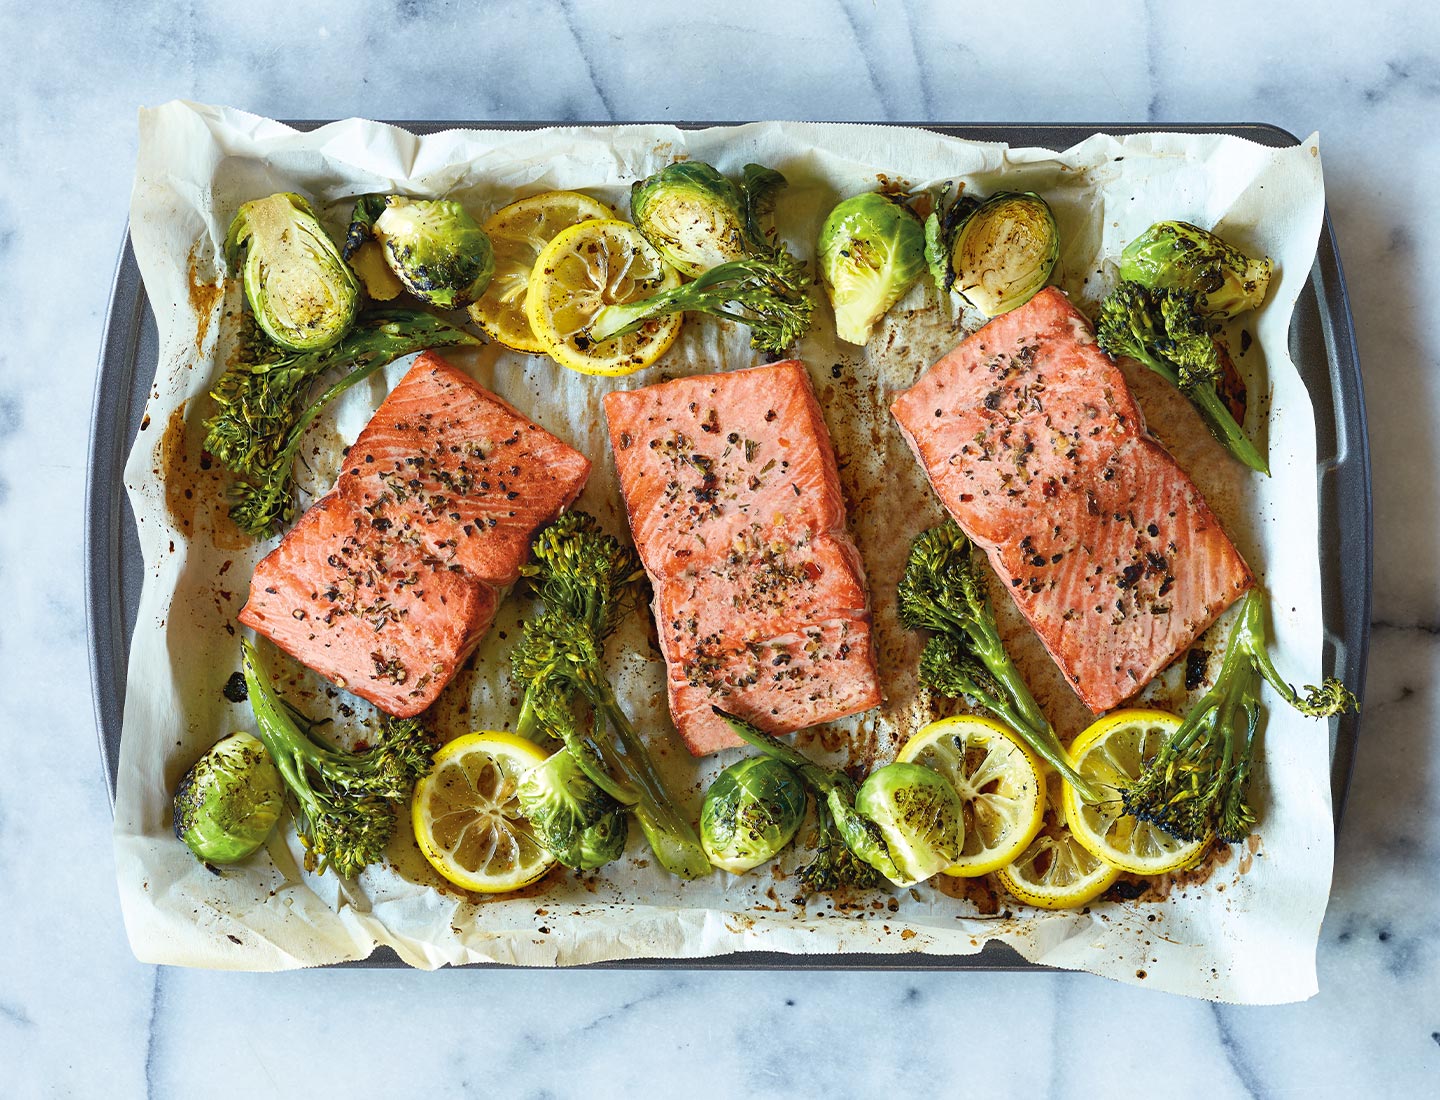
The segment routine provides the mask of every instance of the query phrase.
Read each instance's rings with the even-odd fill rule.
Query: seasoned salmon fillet
[[[845,512],[831,440],[802,362],[789,361],[745,370],[687,378],[605,396],[605,408],[619,479],[636,545],[655,590],[654,607],[673,719],[691,752],[701,756],[740,743],[710,709],[717,704],[773,733],[785,733],[869,709],[880,702],[863,568],[844,526]]]
[[[945,507],[988,557],[1028,621],[1082,701],[1096,713],[1111,709],[1142,689],[1254,583],[1251,572],[1188,476],[1149,432],[1119,368],[1096,344],[1091,326],[1058,289],[1048,287],[1023,306],[990,322],[937,362],[913,387],[897,396],[890,409]]]
[[[388,713],[408,718],[427,707],[490,625],[496,606],[496,590],[461,570],[451,570],[411,543],[377,534],[366,516],[332,492],[316,502],[256,568],[240,620],[340,687],[369,700]]]
[[[501,588],[514,583],[528,554],[532,533],[577,497],[589,476],[590,464],[586,457],[518,413],[511,406],[432,353],[425,353],[397,385],[350,448],[338,486],[342,495],[395,537],[414,536],[437,561],[459,565],[476,578]]]
[[[490,626],[503,588],[516,580],[535,529],[554,518],[582,489],[591,467],[584,456],[534,424],[458,370],[428,352],[420,356],[375,413],[350,450],[334,489],[314,504],[256,569],[239,620],[341,687],[401,718],[428,708]]]

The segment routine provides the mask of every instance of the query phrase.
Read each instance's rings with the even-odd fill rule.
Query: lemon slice
[[[517,797],[518,784],[525,771],[546,759],[546,754],[532,743],[507,732],[476,732],[452,740],[437,751],[431,773],[416,785],[412,801],[412,821],[419,848],[433,867],[451,883],[473,892],[496,893],[517,889],[542,877],[556,861],[539,843],[521,813]]]
[[[586,220],[614,218],[613,210],[595,198],[573,191],[551,191],[519,200],[498,210],[482,225],[494,248],[495,273],[484,294],[468,308],[471,318],[493,340],[515,350],[533,353],[545,352],[545,345],[534,335],[525,311],[528,282],[536,260],[549,242],[563,230]]]
[[[1077,841],[1092,853],[1121,870],[1144,875],[1164,874],[1194,865],[1211,844],[1208,837],[1195,842],[1178,840],[1157,826],[1124,813],[1119,791],[1139,778],[1142,768],[1181,725],[1181,718],[1160,710],[1132,708],[1116,711],[1096,721],[1076,738],[1069,748],[1077,770],[1114,797],[1098,803],[1084,804],[1067,785],[1063,795],[1066,817]]]
[[[1119,876],[1119,870],[1100,859],[1079,844],[1068,830],[1054,821],[1052,816],[1042,831],[1010,865],[998,871],[996,876],[1007,891],[1022,902],[1035,907],[1047,909],[1075,908],[1086,904],[1109,888]]]
[[[679,285],[680,279],[634,225],[614,219],[585,221],[559,233],[542,251],[530,276],[524,309],[534,335],[553,359],[571,369],[589,374],[624,375],[654,363],[674,343],[683,321],[679,312],[649,322],[637,332],[593,343],[585,334],[596,315],[607,305],[639,301]]]
[[[1013,861],[1033,840],[1044,822],[1045,788],[1039,763],[1011,731],[996,721],[978,716],[956,716],[929,723],[908,740],[896,760],[916,763],[937,771],[949,781],[961,798],[964,820],[964,839],[959,860],[944,872],[952,876],[971,877],[991,873]]]

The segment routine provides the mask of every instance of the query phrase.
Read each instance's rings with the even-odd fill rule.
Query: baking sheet
[[[908,949],[913,949],[914,946],[918,946],[929,947],[930,950],[936,950],[936,945],[932,942],[926,943],[922,943],[922,945],[915,945],[911,941],[915,939],[919,939],[927,933],[921,932],[916,932],[913,937],[910,937],[910,940],[906,940],[907,945],[910,945]],[[882,163],[887,163],[890,167],[892,172],[897,163],[903,163],[903,155],[899,155],[899,157],[895,154],[891,154],[890,160],[884,161]],[[870,132],[871,137],[873,138],[874,132],[878,131],[883,132],[888,132],[888,134],[893,134],[894,131],[887,131],[886,128],[876,128],[866,127],[862,130]],[[357,927],[362,927],[366,926],[366,921],[359,920],[359,914],[355,914],[351,918],[356,924]],[[733,939],[734,934],[733,932],[729,934],[723,933],[716,933],[720,940],[726,940]],[[784,167],[795,177],[795,171],[792,167],[787,164],[782,164],[782,167]],[[835,929],[840,921],[832,919],[832,923],[828,924],[829,929]],[[1308,271],[1309,267],[1309,263],[1307,261],[1304,266],[1297,265],[1295,266],[1299,266],[1299,271]],[[1278,726],[1280,725],[1276,721],[1272,721],[1272,737]],[[1270,356],[1270,360],[1272,360],[1272,371],[1274,368],[1274,363],[1276,363],[1276,358],[1273,353]],[[495,383],[495,387],[501,391],[499,392],[505,392],[504,388],[501,384]],[[701,921],[701,931],[700,933],[702,937],[706,933],[706,929],[704,929],[703,921]],[[857,921],[845,920],[845,923],[850,924],[858,923]],[[1314,953],[1313,952],[1313,938],[1310,942],[1310,952]],[[253,960],[246,960],[245,965],[253,965]],[[644,947],[648,947],[655,946],[652,943],[647,943]],[[1054,920],[1049,920],[1044,923],[1050,924],[1054,924]],[[1195,215],[1191,215],[1200,219],[1200,213],[1195,213]],[[808,941],[813,945],[816,941],[814,938]],[[1269,308],[1273,308],[1274,303],[1277,300],[1273,298],[1272,301],[1272,307],[1266,307]],[[733,142],[734,138],[731,134],[728,140]],[[1300,672],[1296,670],[1292,675],[1300,675]],[[1174,213],[1174,210],[1166,210],[1165,214],[1166,213]],[[994,920],[988,927],[995,927]],[[1292,665],[1287,665],[1287,668],[1296,668]],[[1282,317],[1279,322],[1283,324],[1284,318]],[[189,334],[191,339],[193,337],[193,331]],[[487,911],[491,911],[492,907],[487,907]],[[689,890],[693,890],[694,886],[686,889]],[[1279,603],[1281,599],[1277,598],[1276,602]],[[845,435],[841,431],[838,435]],[[1316,923],[1318,923],[1318,916],[1316,916]],[[899,923],[899,921],[893,921],[893,923]],[[827,940],[827,947],[829,944],[829,940]],[[929,939],[936,939],[933,936]],[[842,446],[842,451],[844,451],[844,446]],[[1312,741],[1313,739],[1313,729],[1312,731]],[[821,213],[824,213],[824,210],[821,210]],[[1054,932],[1054,929],[1051,929],[1051,932]],[[845,946],[843,942],[841,946]],[[186,760],[190,758],[187,756]],[[782,211],[782,217],[783,215],[783,209]],[[1323,903],[1323,897],[1322,899],[1322,905]],[[675,923],[672,920],[671,923]],[[901,949],[905,949],[902,946]],[[1145,218],[1148,220],[1148,217]],[[1325,830],[1328,832],[1328,829]],[[909,898],[906,899],[909,901]],[[1283,357],[1283,350],[1282,355]],[[1293,290],[1292,293],[1293,296]],[[128,742],[128,736],[127,739]]]

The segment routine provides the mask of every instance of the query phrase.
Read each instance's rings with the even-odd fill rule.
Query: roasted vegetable
[[[601,531],[593,516],[572,509],[541,531],[533,544],[535,562],[523,570],[544,609],[526,620],[521,641],[512,652],[512,677],[524,692],[516,733],[536,741],[541,734],[564,742],[578,767],[597,787],[633,813],[662,866],[685,879],[710,874],[711,866],[692,826],[684,819],[660,779],[644,743],[616,700],[603,666],[604,642],[635,604],[643,572],[633,549]],[[582,699],[593,717],[593,729],[584,733],[573,703]]]
[[[841,771],[820,767],[802,753],[738,717],[715,706],[714,710],[742,740],[795,771],[817,799],[819,845],[815,862],[800,872],[802,884],[813,890],[832,889],[838,885],[874,886],[874,878],[853,866],[852,858],[900,886],[912,885],[956,861],[959,851],[962,808],[958,795],[940,775],[914,764],[889,764],[865,780],[869,788],[862,807],[855,783]],[[848,851],[850,860],[836,850],[837,838]],[[865,807],[878,816],[872,819]]]
[[[297,352],[317,352],[335,345],[353,326],[360,301],[360,284],[306,201],[294,193],[283,192],[245,203],[232,220],[224,246],[228,264],[242,279],[245,296],[260,328],[280,347]]]
[[[865,345],[878,321],[910,288],[925,270],[925,238],[923,224],[913,211],[897,198],[878,191],[850,197],[837,205],[826,218],[817,241],[818,267],[835,313],[837,337],[852,344]]]
[[[1128,357],[1137,360],[1181,390],[1201,414],[1212,434],[1244,465],[1268,476],[1268,464],[1233,416],[1218,388],[1224,376],[1223,360],[1207,324],[1196,308],[1194,295],[1185,291],[1148,288],[1134,282],[1121,282],[1101,304],[1096,325],[1097,342],[1111,357]]]
[[[927,259],[942,291],[955,290],[987,317],[999,316],[1024,304],[1046,285],[1059,256],[1059,234],[1053,215],[1046,201],[1035,193],[999,192],[980,202],[964,195],[946,210],[932,213],[926,223]]]
[[[904,627],[931,631],[921,655],[919,676],[922,683],[948,697],[968,697],[1014,731],[1089,802],[1099,801],[1102,794],[1079,774],[1005,648],[989,602],[986,570],[970,541],[955,523],[949,521],[921,533],[913,542],[898,590],[899,616]]]
[[[263,744],[246,732],[237,732],[221,739],[194,764],[178,784],[173,801],[173,827],[176,834],[202,862],[224,864],[241,861],[259,849],[270,835],[283,807],[284,789],[278,772]]]
[[[753,164],[745,166],[745,183],[737,188],[707,164],[682,161],[635,185],[631,198],[634,223],[673,267],[696,276],[694,281],[639,301],[607,306],[595,316],[585,336],[592,341],[605,341],[637,330],[650,321],[679,312],[701,312],[740,322],[751,329],[751,347],[779,354],[809,330],[814,304],[807,292],[811,279],[804,267],[784,247],[770,244],[761,225],[786,181],[778,172]]]
[[[1270,258],[1252,259],[1214,234],[1183,221],[1165,221],[1154,224],[1123,250],[1120,263],[1120,278],[1157,290],[1176,290],[1194,295],[1196,308],[1209,318],[1229,318],[1260,306],[1266,297],[1273,268]]]
[[[628,829],[624,808],[589,779],[568,750],[563,748],[524,775],[518,788],[519,803],[540,844],[565,866],[583,870],[594,869],[618,858],[624,850]]]
[[[462,344],[478,344],[482,341],[430,314],[411,310],[379,310],[365,315],[340,343],[319,352],[286,353],[252,329],[243,335],[237,358],[211,390],[217,411],[206,421],[205,448],[227,469],[245,478],[236,485],[230,514],[240,528],[256,538],[270,535],[293,518],[295,507],[293,470],[296,456],[305,432],[321,410],[341,393],[395,359],[423,349]],[[315,382],[332,368],[344,365],[351,369],[313,401],[307,402]]]
[[[297,801],[296,830],[307,850],[306,865],[309,870],[333,868],[340,876],[350,878],[381,859],[394,829],[394,806],[407,798],[414,783],[430,771],[432,746],[426,731],[414,720],[387,719],[374,746],[362,752],[351,752],[321,744],[300,727],[298,714],[278,697],[252,643],[242,639],[242,667],[259,737],[284,782]]]
[[[805,787],[791,768],[769,756],[746,758],[724,769],[707,790],[700,817],[700,839],[712,864],[732,873],[740,874],[774,858],[793,838],[803,818],[807,802]]]
[[[1230,634],[1216,682],[1187,713],[1181,726],[1146,766],[1136,782],[1121,792],[1126,813],[1153,823],[1183,841],[1200,841],[1213,834],[1225,842],[1236,843],[1248,836],[1257,819],[1247,797],[1255,739],[1261,715],[1261,680],[1267,682],[1291,707],[1310,717],[1330,717],[1358,705],[1354,695],[1336,679],[1326,679],[1318,686],[1307,686],[1303,698],[1279,673],[1267,651],[1264,595],[1254,588],[1244,598]]]
[[[453,309],[464,307],[482,295],[494,274],[495,261],[491,241],[479,223],[458,202],[371,195],[358,199],[344,247],[347,260],[361,256],[366,242],[372,238],[380,244],[389,268],[413,296],[438,308]]]

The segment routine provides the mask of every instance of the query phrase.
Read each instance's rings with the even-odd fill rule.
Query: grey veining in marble
[[[1440,1085],[1440,614],[1436,418],[1440,416],[1440,223],[1432,200],[1440,168],[1440,13],[1428,4],[1380,2],[955,4],[937,0],[798,0],[788,3],[401,2],[45,4],[0,0],[0,34],[8,59],[0,132],[0,577],[7,598],[0,636],[0,1097],[331,1094],[575,1096],[849,1096],[953,1094],[1084,1096],[1106,1083],[1148,1081],[1177,1096],[1433,1096]],[[1376,473],[1376,617],[1365,727],[1320,950],[1320,994],[1309,1003],[1276,1009],[1214,1007],[1076,975],[317,972],[262,976],[159,970],[134,963],[124,939],[112,878],[109,811],[95,749],[87,683],[81,556],[86,429],[110,272],[124,222],[135,147],[135,107],[177,97],[237,105],[275,117],[598,119],[816,119],[978,121],[1265,121],[1322,136],[1327,182],[1365,362]],[[1155,1064],[1183,1067],[1156,1080]]]

